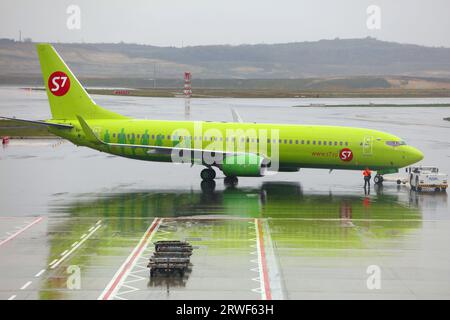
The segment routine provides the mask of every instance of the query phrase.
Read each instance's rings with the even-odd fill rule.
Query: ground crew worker
[[[364,188],[366,188],[368,186],[370,189],[371,172],[372,173],[370,169],[368,168],[367,168],[363,171],[364,181]]]

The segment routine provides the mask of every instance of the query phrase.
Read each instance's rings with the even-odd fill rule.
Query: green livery
[[[202,173],[203,180],[212,180],[215,176],[214,167],[223,171],[227,177],[248,176],[262,176],[271,170],[278,171],[297,171],[301,168],[313,168],[359,170],[368,167],[382,174],[392,172],[421,160],[424,156],[418,149],[408,145],[400,138],[388,133],[362,128],[335,126],[326,126],[229,122],[179,121],[141,120],[129,118],[102,108],[94,102],[52,46],[48,44],[39,44],[37,48],[52,115],[52,119],[45,122],[51,132],[76,144],[120,156],[147,161],[179,162],[189,162],[207,167]]]

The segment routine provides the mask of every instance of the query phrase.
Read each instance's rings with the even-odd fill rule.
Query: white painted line
[[[12,240],[30,228],[34,225],[42,221],[43,219],[43,217],[39,217],[37,218],[29,224],[19,230],[11,235],[7,238],[1,241],[0,242],[0,246],[1,246]]]
[[[64,256],[68,251],[68,249],[66,250],[59,255]]]
[[[14,300],[17,296],[16,295],[12,295],[12,296],[7,299],[9,300]]]
[[[72,247],[76,246],[78,243],[78,241],[74,242],[71,246]]]
[[[30,284],[31,286],[32,281],[29,281],[23,285],[20,289],[21,290],[25,290]]]
[[[96,225],[99,225],[102,221],[103,220],[98,220],[96,223]]]
[[[254,220],[256,235],[256,244],[258,256],[258,260],[259,274],[261,293],[261,300],[272,300],[272,298],[269,278],[266,257],[265,249],[264,244],[264,237],[262,228],[261,223],[258,218]]]
[[[51,266],[57,262],[58,260],[59,259],[55,259],[48,265]]]
[[[47,270],[43,269],[42,270],[38,272],[35,276],[36,278],[41,276],[41,275]]]
[[[154,235],[157,231],[163,219],[155,218],[152,223],[146,231],[136,246],[115,274],[104,290],[98,298],[98,300],[109,300],[113,299],[125,280],[132,269],[133,269],[140,257],[147,247]]]
[[[270,287],[271,291],[271,295],[273,300],[284,300],[284,293],[281,274],[279,265],[278,261],[276,257],[274,248],[270,233],[270,229],[267,221],[263,221],[264,233],[264,237],[265,241],[264,242],[266,250],[266,260],[267,262]]]
[[[84,234],[79,238],[81,239],[85,238],[87,235],[88,234]]]
[[[92,227],[88,230],[89,232],[93,230],[94,228],[94,226]]]
[[[102,224],[98,225],[88,234],[84,237],[83,238],[80,242],[64,255],[63,256],[60,260],[53,265],[52,264],[51,269],[53,269],[57,267],[71,254],[78,248],[88,239],[100,228],[101,228]]]

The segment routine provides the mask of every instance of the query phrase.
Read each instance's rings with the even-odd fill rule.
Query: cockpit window
[[[406,145],[406,142],[401,140],[397,141],[386,141],[386,144],[390,146],[396,147],[399,146]]]

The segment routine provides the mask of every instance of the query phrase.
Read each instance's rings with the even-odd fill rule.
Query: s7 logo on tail
[[[56,71],[51,74],[48,80],[48,87],[51,93],[56,96],[61,96],[65,95],[68,91],[70,87],[70,79],[65,73],[60,71]]]

